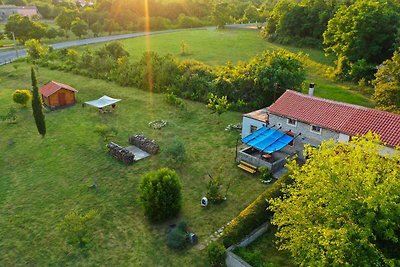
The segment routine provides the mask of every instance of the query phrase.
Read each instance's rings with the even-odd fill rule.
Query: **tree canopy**
[[[15,37],[20,43],[24,43],[30,39],[37,39],[39,40],[45,36],[46,32],[46,27],[41,23],[32,20],[28,17],[17,14],[13,14],[15,15],[10,16],[5,26],[5,32],[11,40],[14,32]]]
[[[396,150],[395,154],[391,156],[382,152],[382,147],[377,136],[370,133],[365,136],[355,137],[347,144],[328,141],[323,143],[317,148],[308,147],[306,153],[309,158],[303,166],[299,166],[293,161],[287,166],[295,183],[283,189],[284,197],[271,201],[271,209],[274,213],[272,223],[278,226],[277,236],[279,240],[280,248],[290,251],[295,261],[304,266],[394,266],[400,263],[400,227],[400,185],[399,181],[400,165],[400,150]]]
[[[390,57],[394,53],[397,34],[400,23],[400,12],[398,4],[392,3],[385,0],[358,0],[350,6],[341,6],[333,18],[329,21],[327,29],[324,33],[324,44],[326,45],[325,52],[334,54],[337,59],[337,74],[343,78],[348,78],[351,71],[352,65],[361,60],[366,60],[365,68],[369,69],[373,71],[374,67]]]
[[[378,108],[396,112],[400,112],[400,50],[396,51],[391,59],[385,61],[379,68],[375,76],[376,78],[373,82],[375,90],[373,97],[376,103]]]

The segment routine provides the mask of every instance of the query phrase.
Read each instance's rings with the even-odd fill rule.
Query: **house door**
[[[59,105],[62,106],[66,105],[66,102],[65,93],[61,92],[58,94]]]

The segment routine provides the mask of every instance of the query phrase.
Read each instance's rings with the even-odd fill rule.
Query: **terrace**
[[[272,174],[276,172],[283,168],[286,163],[286,159],[294,155],[296,152],[290,152],[287,150],[282,150],[274,152],[270,154],[262,152],[252,147],[245,147],[239,151],[237,157],[237,161],[244,161],[258,167],[266,167],[271,170]]]

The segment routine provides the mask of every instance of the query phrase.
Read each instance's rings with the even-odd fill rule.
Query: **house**
[[[8,17],[14,14],[19,14],[23,16],[27,16],[29,17],[36,16],[40,16],[36,6],[24,6],[6,5],[0,5],[0,21],[4,21],[8,19]]]
[[[303,152],[305,143],[316,147],[323,141],[331,139],[341,142],[346,142],[350,140],[352,136],[365,134],[370,131],[380,135],[382,143],[386,146],[383,153],[392,153],[395,147],[400,146],[400,115],[387,112],[350,104],[329,100],[313,96],[313,86],[310,86],[309,96],[292,90],[288,90],[268,108],[249,113],[243,115],[243,120],[242,139],[250,133],[256,131],[265,125],[295,137],[282,151],[286,151],[287,154],[296,153],[300,158],[304,158]]]
[[[42,102],[51,109],[64,107],[72,105],[76,103],[76,97],[75,95],[78,91],[70,86],[59,82],[51,81],[40,88],[39,91],[42,97]]]

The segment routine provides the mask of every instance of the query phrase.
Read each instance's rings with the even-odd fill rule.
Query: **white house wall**
[[[321,134],[311,132],[311,125],[309,124],[298,121],[297,122],[296,126],[294,126],[287,124],[287,118],[279,116],[273,114],[269,114],[269,125],[273,126],[274,124],[276,129],[282,126],[281,131],[289,131],[289,130],[297,135],[297,134],[301,133],[301,136],[298,138],[306,138],[318,141],[320,142],[331,139],[338,140],[339,136],[339,133],[326,129],[322,128]]]
[[[242,139],[250,134],[251,134],[251,126],[256,126],[258,130],[261,127],[266,125],[266,123],[261,121],[257,120],[247,117],[243,117],[242,126]]]

